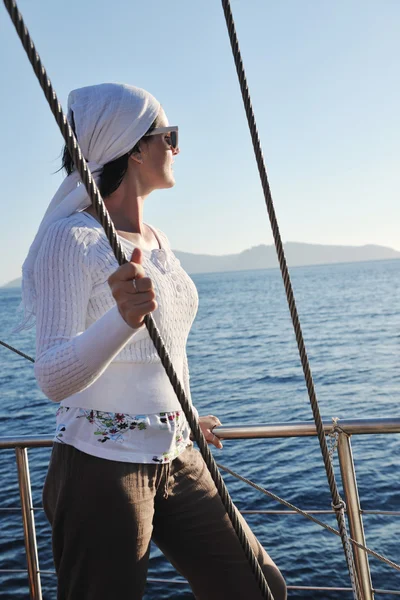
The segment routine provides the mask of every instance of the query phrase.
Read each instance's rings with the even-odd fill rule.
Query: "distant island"
[[[371,261],[377,260],[400,259],[400,252],[387,247],[375,245],[353,246],[323,245],[292,242],[287,242],[284,246],[288,267]],[[202,254],[196,254],[179,251],[173,251],[185,270],[190,274],[236,271],[275,268],[279,266],[274,245],[259,245],[235,254],[219,256]],[[3,287],[11,288],[21,287],[21,277],[10,282]]]

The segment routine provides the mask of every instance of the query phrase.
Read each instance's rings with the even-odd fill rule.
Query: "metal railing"
[[[338,456],[349,524],[351,538],[365,546],[366,544],[362,515],[368,511],[361,511],[350,437],[355,434],[377,434],[400,433],[400,419],[385,418],[387,419],[366,419],[340,420],[340,425],[337,429],[338,433]],[[257,425],[226,427],[215,428],[218,437],[225,439],[244,439],[316,436],[317,434],[314,423],[279,423],[271,425]],[[373,600],[378,590],[373,590],[367,552],[355,546],[353,550],[356,570],[364,600]],[[324,422],[324,429],[326,434],[332,432],[332,422]],[[379,593],[395,593],[389,590],[379,590]],[[391,514],[400,514],[400,512],[392,511]],[[284,515],[287,511],[281,511]]]
[[[355,470],[350,439],[351,435],[400,433],[400,419],[387,419],[340,420],[338,430],[338,455],[351,537],[362,545],[366,545],[362,514],[400,515],[400,511],[362,510],[360,506]],[[41,575],[55,574],[52,570],[40,572],[35,529],[34,509],[32,502],[27,448],[51,447],[54,441],[47,436],[27,436],[25,437],[0,437],[0,449],[15,449],[16,457],[27,563],[28,582],[31,600],[42,600],[41,583]],[[314,423],[278,423],[274,424],[218,427],[214,430],[217,436],[224,439],[248,439],[317,436]],[[373,589],[367,553],[358,547],[353,548],[356,569],[363,595],[365,600],[374,600],[375,594],[388,594],[400,596],[400,591],[381,589]],[[351,588],[343,587],[288,586],[288,590],[351,591]],[[243,514],[265,514],[288,515],[297,513],[287,510],[269,510],[251,511],[243,510]],[[183,580],[177,579],[169,580],[149,578],[149,582],[184,584]],[[327,434],[332,431],[332,422],[324,422],[324,429]],[[323,514],[332,513],[332,510],[307,511],[314,514]],[[0,572],[21,572],[17,570],[3,569]],[[0,507],[0,511],[18,510],[20,509],[4,509]]]

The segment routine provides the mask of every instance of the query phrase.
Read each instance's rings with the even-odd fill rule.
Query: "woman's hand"
[[[117,303],[118,309],[121,315],[127,324],[134,329],[141,327],[144,322],[144,316],[156,310],[157,306],[154,289],[151,279],[145,276],[144,270],[142,266],[142,254],[139,248],[135,248],[132,254],[131,261],[121,266],[109,277],[108,281],[113,296]]]
[[[209,444],[213,444],[216,448],[221,449],[223,446],[220,440],[213,432],[214,427],[220,426],[221,424],[220,420],[216,417],[212,415],[207,415],[209,416],[199,417],[199,424],[203,434],[206,440]]]

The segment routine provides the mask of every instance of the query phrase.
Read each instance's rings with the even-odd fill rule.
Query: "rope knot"
[[[346,504],[342,498],[340,498],[338,504],[334,505],[336,504],[331,503],[331,505],[334,511],[342,511],[340,510],[346,511],[347,509]]]

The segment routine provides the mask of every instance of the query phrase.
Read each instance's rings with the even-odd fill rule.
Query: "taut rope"
[[[236,68],[256,159],[277,253],[297,343],[317,432],[331,494],[333,507],[335,511],[354,594],[355,600],[362,600],[362,594],[355,570],[353,557],[351,548],[349,544],[344,513],[344,503],[339,494],[330,458],[315,390],[296,305],[274,207],[254,114],[247,83],[229,0],[222,0],[222,4]]]
[[[247,478],[237,473],[228,467],[219,463],[217,463],[218,468],[225,471],[231,475],[283,505],[301,515],[332,533],[340,537],[341,535],[339,531],[331,527],[325,523],[314,517],[310,513],[299,508],[270,491],[269,491]],[[396,570],[400,572],[400,565],[373,550],[350,537],[347,538],[351,543],[379,560],[392,567]],[[29,360],[35,363],[34,359],[0,340],[0,344]],[[333,435],[330,432],[328,436]],[[330,453],[332,453],[332,449],[331,447]]]
[[[54,90],[17,6],[15,0],[4,0],[5,5],[51,109],[72,157],[74,164],[77,169],[103,227],[115,256],[120,265],[125,264],[127,260],[110,217],[84,158],[75,136],[58,100]],[[274,600],[258,561],[250,545],[228,491],[201,430],[197,419],[174,369],[167,351],[151,315],[147,315],[144,320],[145,324],[184,413],[203,458],[208,468],[222,501],[254,574],[263,596],[267,600]]]
[[[270,491],[269,491],[247,478],[237,473],[228,467],[224,465],[217,463],[217,467],[223,470],[252,487],[287,507],[292,510],[340,537],[341,535],[339,531],[331,527],[325,523],[314,517],[310,513],[299,508]],[[400,565],[364,545],[349,537],[348,536],[349,541],[354,545],[368,553],[372,556],[392,567],[398,571],[400,571]],[[33,358],[25,354],[0,340],[0,344],[29,360],[35,362]],[[333,435],[330,432],[328,436]]]
[[[33,358],[26,354],[11,346],[4,342],[0,340],[0,344],[10,350],[21,356],[26,359],[34,363],[35,361]]]
[[[217,466],[222,470],[226,472],[260,492],[313,522],[339,537],[341,537],[340,532],[322,521],[312,516],[310,513],[299,508],[270,491],[234,471],[228,467],[217,462]],[[373,550],[350,537],[347,539],[354,545],[391,567],[400,572],[400,565],[379,553]]]

